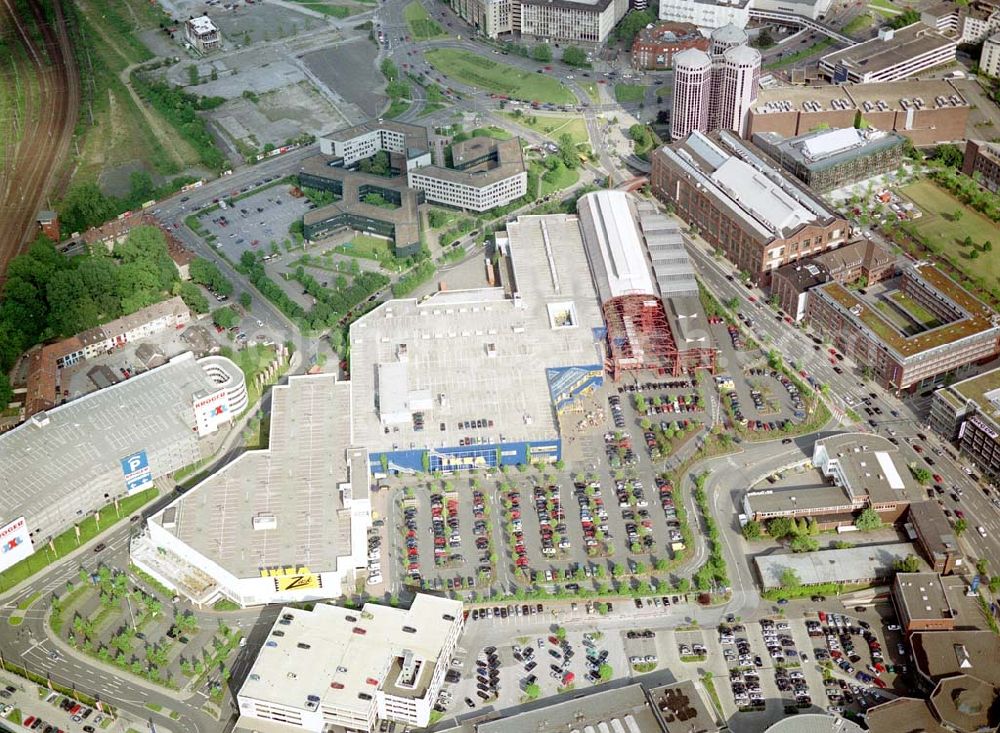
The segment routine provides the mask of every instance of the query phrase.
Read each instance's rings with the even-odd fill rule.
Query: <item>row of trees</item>
[[[130,173],[130,189],[126,195],[119,197],[107,195],[93,182],[76,184],[67,191],[58,207],[62,229],[68,232],[82,232],[89,228],[99,225],[126,211],[141,209],[142,204],[171,196],[183,186],[195,180],[193,176],[178,176],[160,186],[156,185],[148,172],[141,170]]]

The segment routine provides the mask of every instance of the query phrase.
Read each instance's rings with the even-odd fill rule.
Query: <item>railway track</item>
[[[25,70],[36,75],[40,96],[25,110],[20,140],[7,160],[0,189],[0,281],[11,259],[21,253],[34,236],[36,215],[51,193],[57,171],[68,152],[80,105],[80,81],[60,0],[51,0],[54,17],[51,23],[46,19],[40,0],[26,0],[41,37],[40,43],[31,35],[26,18],[20,17],[12,0],[0,0],[0,22],[9,23],[14,29],[15,37],[25,48],[31,67]]]

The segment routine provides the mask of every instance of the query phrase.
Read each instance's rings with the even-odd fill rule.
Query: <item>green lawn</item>
[[[584,82],[580,85],[588,95],[592,102],[598,103],[600,100],[597,82]]]
[[[347,6],[337,5],[330,5],[323,2],[316,2],[313,0],[293,0],[291,1],[301,5],[307,9],[312,10],[327,15],[342,19],[356,13],[363,12],[363,8],[352,8]]]
[[[915,223],[917,231],[928,242],[941,247],[944,258],[954,256],[959,267],[964,273],[973,278],[985,277],[996,278],[1000,275],[1000,247],[996,247],[992,252],[981,252],[976,260],[968,258],[968,249],[962,242],[968,236],[979,246],[985,241],[1000,240],[996,224],[964,204],[930,180],[920,180],[901,189],[901,193],[909,199],[924,213]],[[959,221],[952,221],[951,216],[957,210],[963,211]]]
[[[80,545],[89,541],[121,520],[126,520],[134,512],[158,495],[158,489],[152,488],[132,495],[121,500],[117,514],[114,504],[107,505],[98,513],[100,520],[99,525],[93,514],[79,522],[80,540],[78,544],[75,531],[72,527],[54,539],[55,555],[49,548],[47,544],[39,543],[34,554],[15,564],[0,574],[0,591],[5,591],[40,571],[52,562],[74,550]]]
[[[663,99],[671,96],[672,92],[672,86],[668,85],[664,85],[659,87],[656,91],[656,95],[659,99]]]
[[[555,192],[568,188],[576,184],[579,179],[579,171],[576,169],[568,169],[561,166],[551,180],[547,180],[544,174],[540,177],[540,198]]]
[[[569,134],[575,144],[589,143],[589,137],[584,119],[579,117],[555,115],[541,115],[535,114],[518,117],[512,114],[505,115],[519,124],[557,140],[563,134]]]
[[[521,69],[460,49],[443,48],[431,50],[425,53],[425,58],[437,71],[465,84],[523,100],[557,104],[572,104],[576,97],[557,80],[546,74],[540,74]]]
[[[415,40],[428,40],[446,36],[441,26],[430,17],[422,5],[415,1],[408,4],[404,10],[404,17]]]
[[[620,103],[639,103],[643,101],[645,96],[645,87],[640,85],[624,84],[620,83],[615,85],[615,94],[616,100]]]
[[[888,321],[906,335],[912,335],[919,330],[904,314],[899,312],[890,304],[881,300],[877,302],[876,307],[880,314]]]
[[[369,235],[360,234],[347,243],[336,247],[335,251],[341,254],[375,260],[384,263],[392,262],[394,258],[392,245],[387,240]]]
[[[392,101],[388,110],[386,111],[384,116],[388,118],[393,119],[404,113],[410,106],[410,101],[401,99],[392,100]]]
[[[859,15],[853,19],[843,28],[842,32],[846,35],[852,36],[870,28],[874,21],[873,16],[871,12],[866,12]]]
[[[787,55],[779,60],[772,62],[766,65],[766,69],[776,69],[793,65],[803,60],[817,55],[833,44],[833,40],[829,38],[824,38],[813,45],[807,48],[792,54]]]
[[[471,130],[469,134],[473,136],[483,136],[492,138],[498,140],[508,140],[512,138],[513,134],[506,130],[495,126],[488,126],[490,127],[476,128]]]
[[[940,323],[939,319],[931,312],[901,291],[896,291],[889,296],[892,300],[904,310],[922,326],[928,329],[937,327]]]

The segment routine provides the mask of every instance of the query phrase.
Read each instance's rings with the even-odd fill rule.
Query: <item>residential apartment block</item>
[[[874,240],[864,239],[818,255],[799,260],[780,268],[773,273],[771,284],[771,295],[777,297],[782,308],[798,322],[806,317],[811,288],[828,282],[853,283],[863,279],[870,285],[894,275],[897,257]]]
[[[29,364],[27,378],[26,417],[50,408],[73,396],[62,382],[60,373],[62,369],[169,329],[182,328],[190,322],[190,311],[180,297],[174,297],[52,344],[36,347],[28,353]]]
[[[463,627],[463,614],[461,602],[418,593],[408,610],[368,603],[360,610],[318,603],[311,612],[285,606],[277,617],[267,644],[261,648],[237,696],[240,713],[240,726],[253,728],[255,719],[278,724],[277,730],[304,730],[319,733],[338,726],[352,731],[375,731],[379,721],[391,721],[419,728],[427,726]]]
[[[710,137],[695,131],[683,141],[661,147],[652,154],[651,186],[655,197],[674,206],[678,216],[699,230],[702,237],[760,285],[769,285],[773,271],[790,262],[836,248],[847,242],[850,224],[813,194],[800,187],[744,144],[731,132],[721,131]]]
[[[983,41],[1000,30],[1000,6],[986,0],[976,0],[963,4],[950,0],[946,0],[930,6],[921,11],[921,21],[960,43],[967,44],[975,44]]]
[[[957,443],[961,454],[992,479],[1000,478],[1000,369],[994,369],[937,390],[931,403],[929,422],[932,428],[946,439]]]
[[[975,177],[981,186],[994,193],[1000,191],[1000,146],[995,143],[978,140],[968,140],[966,144],[962,173],[971,177]]]
[[[835,282],[817,286],[810,291],[807,316],[812,326],[863,368],[870,369],[874,378],[885,388],[897,391],[913,391],[939,381],[947,374],[960,373],[972,364],[994,358],[1000,350],[1000,316],[929,263],[919,262],[904,266],[897,281],[876,299]]]

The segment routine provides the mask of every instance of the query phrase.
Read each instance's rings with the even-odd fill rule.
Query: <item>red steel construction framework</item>
[[[653,370],[660,374],[678,376],[698,368],[708,368],[714,375],[716,367],[716,350],[708,348],[678,349],[672,333],[662,301],[654,295],[633,294],[614,297],[603,304],[604,317],[607,328],[607,339],[609,354],[607,369],[612,379],[617,381],[624,371]]]

